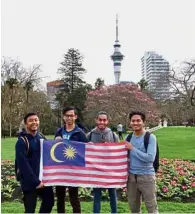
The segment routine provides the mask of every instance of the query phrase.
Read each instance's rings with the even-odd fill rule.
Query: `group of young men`
[[[145,114],[138,112],[131,112],[129,115],[130,125],[133,129],[133,133],[128,143],[128,136],[126,139],[126,147],[128,152],[129,160],[127,191],[128,202],[132,213],[141,213],[141,201],[143,197],[148,213],[157,213],[158,211],[156,196],[155,175],[153,164],[156,154],[156,137],[151,133],[149,137],[148,148],[146,149],[144,145],[144,136],[147,134],[144,128],[145,118]],[[54,195],[52,187],[46,187],[39,179],[40,153],[40,141],[43,137],[38,130],[39,126],[39,119],[36,113],[29,113],[24,117],[25,131],[21,132],[16,143],[16,161],[17,171],[23,193],[23,197],[25,213],[34,213],[36,208],[37,196],[39,196],[42,201],[39,213],[50,213],[54,205]],[[104,111],[99,112],[96,118],[96,127],[86,135],[83,130],[78,127],[75,123],[77,116],[77,110],[73,107],[66,107],[63,111],[64,126],[58,129],[55,135],[55,139],[63,139],[82,142],[98,143],[113,142],[119,143],[120,141],[118,135],[113,132],[108,126],[109,121],[108,114]],[[78,187],[74,187],[56,186],[57,208],[57,213],[65,213],[65,203],[66,189],[68,189],[70,202],[74,213],[81,213],[81,207],[78,194]],[[93,213],[100,213],[101,207],[101,200],[102,188],[93,188]],[[117,213],[117,194],[115,188],[108,188],[110,200],[111,213]]]

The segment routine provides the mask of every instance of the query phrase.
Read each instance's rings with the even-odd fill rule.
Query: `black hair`
[[[75,115],[79,114],[77,113],[77,109],[73,106],[68,106],[63,109],[63,114],[64,116],[66,112],[72,110],[74,110]]]
[[[142,112],[138,111],[133,111],[129,113],[129,117],[130,121],[131,119],[134,115],[139,115],[143,121],[144,123],[146,119],[146,115]]]
[[[99,111],[101,112],[98,112],[97,117],[95,118],[97,118],[101,115],[106,115],[108,119],[108,115],[107,112],[103,111]]]
[[[24,119],[24,124],[28,123],[27,122],[28,117],[36,115],[37,116],[38,116],[37,113],[31,112],[29,113],[28,113],[25,115],[23,121]]]

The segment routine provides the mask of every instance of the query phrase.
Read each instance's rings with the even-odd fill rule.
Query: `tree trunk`
[[[12,137],[12,121],[10,119],[9,128],[9,136]]]

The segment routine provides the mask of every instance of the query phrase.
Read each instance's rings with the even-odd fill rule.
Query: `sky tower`
[[[120,49],[121,46],[118,39],[118,15],[116,15],[116,38],[114,46],[114,52],[112,56],[111,57],[112,61],[113,59],[114,65],[114,72],[115,80],[115,84],[119,84],[120,83],[121,67],[121,61],[122,61],[124,57],[125,56],[121,54]]]

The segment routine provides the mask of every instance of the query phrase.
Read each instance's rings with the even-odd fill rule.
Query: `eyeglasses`
[[[71,115],[65,114],[64,116],[67,118],[72,118],[76,115]]]
[[[99,122],[103,122],[101,121],[105,122],[108,120],[106,119],[98,119]]]

